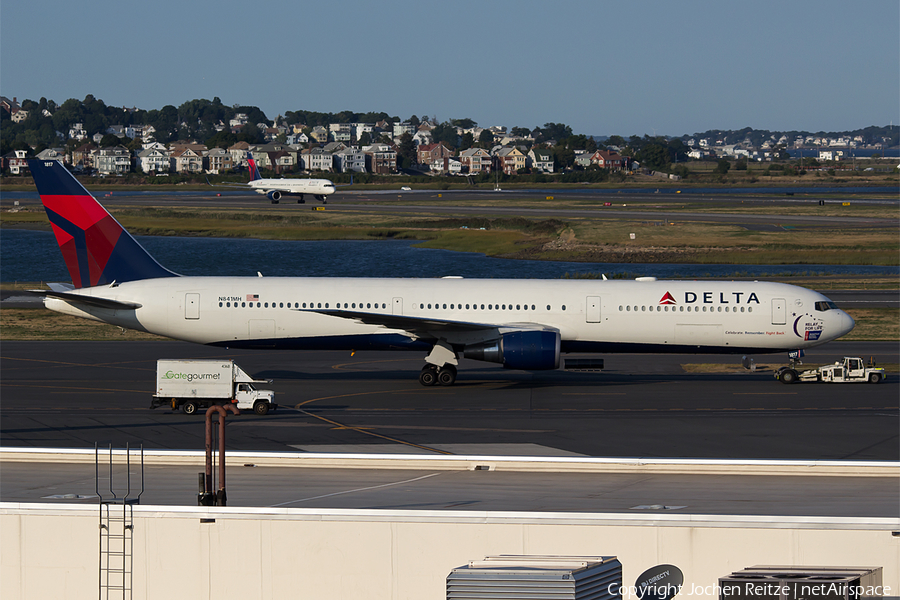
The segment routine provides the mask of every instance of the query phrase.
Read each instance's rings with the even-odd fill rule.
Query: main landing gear
[[[449,386],[454,384],[457,376],[457,368],[458,360],[455,352],[450,344],[442,339],[436,343],[432,350],[426,358],[426,364],[422,369],[419,376],[419,382],[424,386],[431,386],[436,385]]]
[[[457,376],[457,370],[454,365],[448,364],[441,367],[430,364],[426,364],[422,369],[419,376],[419,382],[424,386],[431,386],[436,385],[449,386],[454,384]]]

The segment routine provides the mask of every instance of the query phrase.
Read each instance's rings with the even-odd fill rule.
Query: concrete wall
[[[707,597],[719,577],[752,565],[882,566],[886,596],[897,597],[900,586],[900,537],[891,534],[897,520],[814,517],[738,517],[734,516],[476,512],[472,511],[412,511],[171,507],[135,506],[133,594],[134,600],[309,598],[387,600],[437,600],[445,597],[445,578],[451,569],[490,554],[616,555],[623,563],[624,585],[631,585],[645,569],[663,563],[675,564],[685,573],[685,586],[679,598]],[[5,599],[98,598],[98,506],[0,503],[0,597]]]

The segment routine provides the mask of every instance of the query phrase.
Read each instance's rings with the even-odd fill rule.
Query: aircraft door
[[[601,310],[600,297],[596,296],[590,296],[586,298],[586,310],[585,314],[587,323],[597,323],[601,322]]]
[[[786,303],[784,298],[774,298],[772,301],[772,325],[782,325],[786,324]]]
[[[190,320],[196,320],[200,318],[200,294],[196,293],[187,293],[185,296],[185,319]]]
[[[392,301],[392,314],[397,315],[403,315],[403,299],[400,297],[395,297]]]

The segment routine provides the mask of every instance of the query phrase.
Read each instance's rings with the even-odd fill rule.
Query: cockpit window
[[[818,311],[827,311],[832,309],[837,310],[838,308],[836,304],[831,301],[819,301],[815,303],[815,309]]]

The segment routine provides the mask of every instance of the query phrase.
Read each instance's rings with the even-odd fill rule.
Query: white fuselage
[[[196,343],[238,347],[324,348],[342,349],[387,348],[428,349],[439,339],[457,348],[494,339],[506,329],[558,329],[563,352],[772,352],[812,347],[844,335],[854,327],[852,318],[815,291],[780,283],[703,281],[508,280],[447,278],[439,279],[213,277],[171,277],[75,290],[79,293],[141,304],[136,310],[117,310],[70,304],[63,300],[46,298],[47,308]],[[314,312],[337,309],[375,315],[399,315],[424,322],[415,335],[408,330],[364,323],[356,319]],[[429,319],[436,323],[434,334],[427,332]]]

